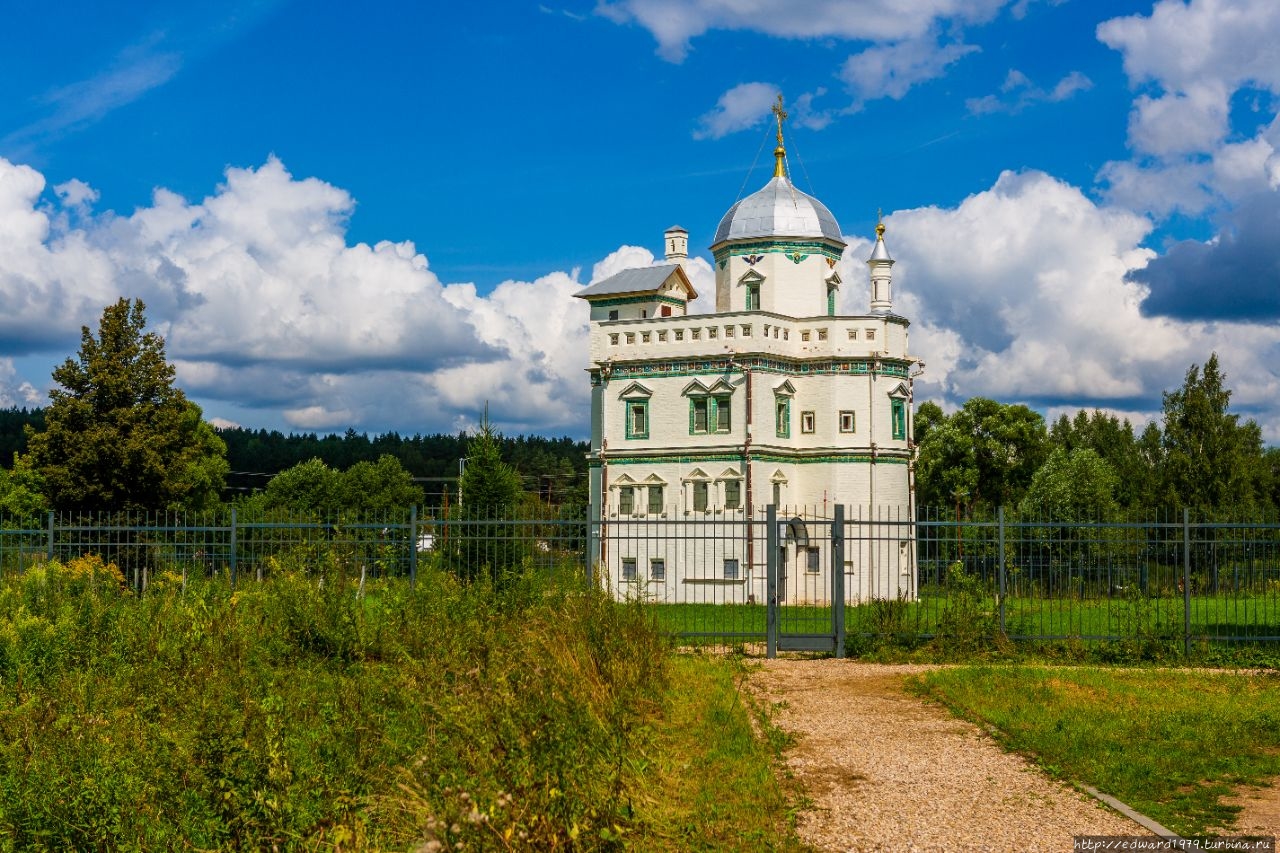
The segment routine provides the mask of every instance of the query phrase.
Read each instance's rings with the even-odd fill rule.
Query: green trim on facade
[[[837,375],[842,374],[871,375],[875,360],[863,358],[835,358],[811,360],[793,359],[778,356],[762,357],[736,356],[733,364],[727,359],[707,359],[691,358],[663,361],[620,363],[614,365],[613,381],[620,379],[660,378],[666,376],[691,376],[730,372],[735,364],[757,372],[791,375]],[[908,379],[910,361],[881,359],[880,375]]]
[[[891,401],[891,413],[892,435],[895,440],[905,440],[906,436],[906,414],[905,401],[894,397]]]
[[[625,404],[625,438],[629,440],[646,439],[650,438],[649,399],[640,397],[629,397],[624,400]],[[641,410],[639,419],[644,429],[636,429],[636,409]]]
[[[685,306],[688,302],[677,298],[657,295],[649,296],[620,297],[610,298],[599,298],[593,299],[586,297],[592,306],[611,307],[632,304],[653,302],[675,306]]]
[[[705,435],[728,434],[732,432],[732,404],[730,396],[721,394],[690,393],[689,435]],[[700,405],[703,409],[704,429],[697,429],[697,413]],[[722,419],[721,412],[725,413]],[[727,422],[722,425],[722,420]]]
[[[905,456],[878,454],[874,457],[865,453],[828,454],[814,456],[795,456],[772,453],[759,453],[753,452],[750,459],[754,462],[786,464],[845,463],[908,464],[909,458]],[[674,455],[649,455],[607,456],[608,465],[697,464],[715,462],[739,462],[744,459],[741,451],[735,453],[709,452],[700,454],[695,451]],[[589,467],[600,467],[601,461],[597,456],[588,460]]]
[[[757,254],[781,253],[786,256],[795,263],[799,263],[810,254],[816,254],[839,261],[843,251],[825,243],[814,241],[758,241],[724,246],[713,251],[713,258],[722,269],[730,257]],[[796,255],[802,256],[797,260]]]

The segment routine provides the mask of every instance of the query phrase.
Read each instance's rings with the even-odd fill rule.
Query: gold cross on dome
[[[783,143],[782,124],[788,117],[788,113],[783,106],[783,96],[779,92],[776,102],[771,111],[776,116],[777,122],[777,142],[780,147]]]

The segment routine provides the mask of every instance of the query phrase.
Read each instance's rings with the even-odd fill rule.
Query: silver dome
[[[786,177],[779,176],[772,179],[760,190],[736,203],[723,217],[716,231],[713,246],[729,240],[781,237],[798,238],[827,238],[844,245],[840,227],[832,214],[821,202],[795,188]]]

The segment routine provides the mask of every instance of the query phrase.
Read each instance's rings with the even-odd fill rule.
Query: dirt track
[[[774,722],[797,739],[784,757],[814,806],[800,816],[799,831],[802,839],[822,851],[1071,851],[1073,835],[1148,835],[1144,829],[1082,794],[1047,778],[1021,757],[1005,752],[977,727],[902,691],[905,677],[926,669],[919,666],[885,666],[838,660],[772,660],[750,676],[750,687],[762,701],[785,704],[775,713]]]

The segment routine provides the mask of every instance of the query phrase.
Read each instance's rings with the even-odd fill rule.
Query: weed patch
[[[448,574],[424,571],[414,592],[401,580],[360,581],[330,570],[307,574],[281,564],[262,582],[231,587],[227,579],[158,576],[142,597],[129,592],[111,565],[50,563],[0,582],[0,849],[326,849],[431,847],[596,848],[617,845],[636,825],[629,784],[667,698],[669,653],[649,613],[572,582],[520,577],[497,590],[485,582],[463,583]]]

